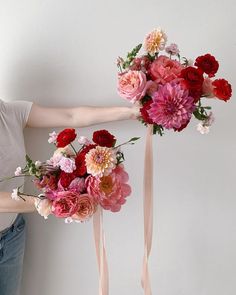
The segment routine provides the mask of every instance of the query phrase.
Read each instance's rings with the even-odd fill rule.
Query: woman
[[[25,152],[25,147],[23,134],[23,130],[26,126],[31,127],[60,127],[64,126],[75,127],[83,127],[106,122],[119,120],[134,119],[138,118],[139,114],[139,107],[137,104],[130,107],[100,107],[84,106],[73,108],[46,108],[29,101],[23,101],[5,102],[0,99],[0,178],[13,174],[17,166],[24,166]],[[23,262],[25,235],[25,221],[21,213],[31,212],[35,211],[34,198],[30,196],[26,196],[26,201],[21,200],[17,202],[11,198],[11,193],[12,189],[20,185],[19,181],[17,178],[9,182],[4,182],[0,183],[0,295],[14,295],[19,294]]]

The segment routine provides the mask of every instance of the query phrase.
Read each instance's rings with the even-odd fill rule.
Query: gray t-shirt
[[[23,130],[26,125],[31,108],[33,102],[27,101],[18,101],[6,102],[0,99],[0,179],[9,176],[14,175],[15,169],[19,166],[23,168],[25,165],[25,145],[24,141]],[[11,192],[15,188],[22,184],[24,180],[22,177],[8,181],[0,182],[0,191]],[[1,231],[10,226],[14,221],[17,216],[17,213],[0,213],[0,231]]]

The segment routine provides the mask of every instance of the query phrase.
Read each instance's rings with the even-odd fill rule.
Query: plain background
[[[47,106],[73,106],[86,105],[109,106],[129,106],[128,102],[120,99],[116,91],[116,56],[122,55],[142,41],[146,33],[160,25],[166,32],[170,42],[178,43],[182,55],[193,59],[210,51],[221,62],[218,76],[228,79],[234,87],[236,74],[235,68],[236,32],[235,11],[236,5],[234,0],[166,1],[122,0],[118,1],[90,0],[85,1],[39,0],[22,1],[0,0],[0,97],[5,100],[26,99]],[[163,138],[153,137],[155,166],[154,177],[155,207],[153,248],[150,260],[153,294],[168,295],[234,295],[236,291],[235,275],[236,271],[236,199],[235,176],[236,154],[235,123],[235,94],[229,102],[211,100],[205,103],[212,105],[216,120],[208,136],[204,136],[196,131],[196,119],[181,135],[168,131]],[[36,214],[28,214],[28,230],[22,295],[53,295],[72,294],[91,295],[98,294],[98,279],[91,221],[83,225],[73,224],[69,225],[53,218],[46,221]],[[125,146],[126,168],[129,173],[133,192],[119,215],[105,211],[104,222],[110,273],[110,295],[143,294],[140,283],[143,248],[142,200],[143,164],[146,128],[138,122],[128,120],[76,129],[80,135],[90,136],[94,130],[106,128],[116,135],[120,143],[134,136],[142,136],[135,146]],[[27,152],[35,159],[45,160],[53,148],[47,144],[48,133],[53,130],[26,130]]]

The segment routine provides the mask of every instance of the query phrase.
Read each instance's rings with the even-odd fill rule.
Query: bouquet
[[[135,137],[120,145],[116,145],[116,138],[106,130],[99,130],[94,132],[91,140],[83,136],[78,136],[78,142],[81,146],[77,152],[73,144],[77,136],[75,129],[66,129],[57,134],[55,131],[49,134],[49,143],[53,143],[56,149],[51,158],[45,162],[34,161],[26,154],[26,165],[24,168],[18,167],[15,172],[15,177],[28,176],[32,176],[34,185],[42,192],[35,197],[35,205],[40,215],[47,219],[50,214],[60,218],[64,218],[67,224],[73,221],[82,222],[89,220],[94,214],[99,206],[104,209],[114,212],[118,212],[126,201],[126,199],[131,193],[131,186],[127,183],[130,177],[123,167],[124,155],[120,147],[125,144],[133,144],[139,138]],[[24,199],[24,193],[20,191],[22,186],[13,190],[12,197],[17,200]]]
[[[179,49],[177,45],[173,43],[167,46],[167,36],[163,30],[159,28],[149,33],[144,40],[144,44],[140,44],[127,54],[127,58],[118,57],[117,64],[119,70],[118,77],[118,91],[120,96],[128,100],[132,103],[139,103],[141,106],[140,111],[141,115],[139,119],[144,125],[151,124],[153,128],[153,134],[163,135],[165,129],[171,129],[179,132],[186,128],[193,116],[200,121],[196,128],[203,134],[209,133],[209,126],[213,123],[214,119],[210,106],[204,106],[203,98],[216,98],[225,101],[230,99],[232,92],[231,86],[226,79],[214,79],[220,65],[213,55],[208,53],[197,57],[194,62],[184,57],[181,57]],[[144,53],[138,56],[139,50],[144,47]]]

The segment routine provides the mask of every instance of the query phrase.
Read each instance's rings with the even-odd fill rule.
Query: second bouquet
[[[26,166],[17,168],[13,177],[32,176],[34,184],[42,193],[35,197],[35,205],[40,215],[47,219],[50,214],[56,217],[65,219],[66,224],[73,221],[82,222],[89,220],[94,214],[99,206],[104,209],[114,212],[120,211],[122,205],[126,202],[126,198],[131,194],[131,188],[128,182],[129,176],[124,167],[124,155],[121,150],[121,146],[127,144],[133,144],[139,138],[135,137],[120,145],[116,145],[116,137],[106,130],[99,130],[94,132],[91,140],[83,136],[77,136],[75,129],[65,129],[57,134],[55,131],[49,134],[48,142],[54,144],[56,149],[51,158],[44,162],[37,161],[35,162],[28,156],[26,156]],[[12,198],[18,200],[25,198],[25,194],[21,191],[21,187],[17,187],[12,194]],[[73,144],[76,139],[81,147],[77,151]]]

